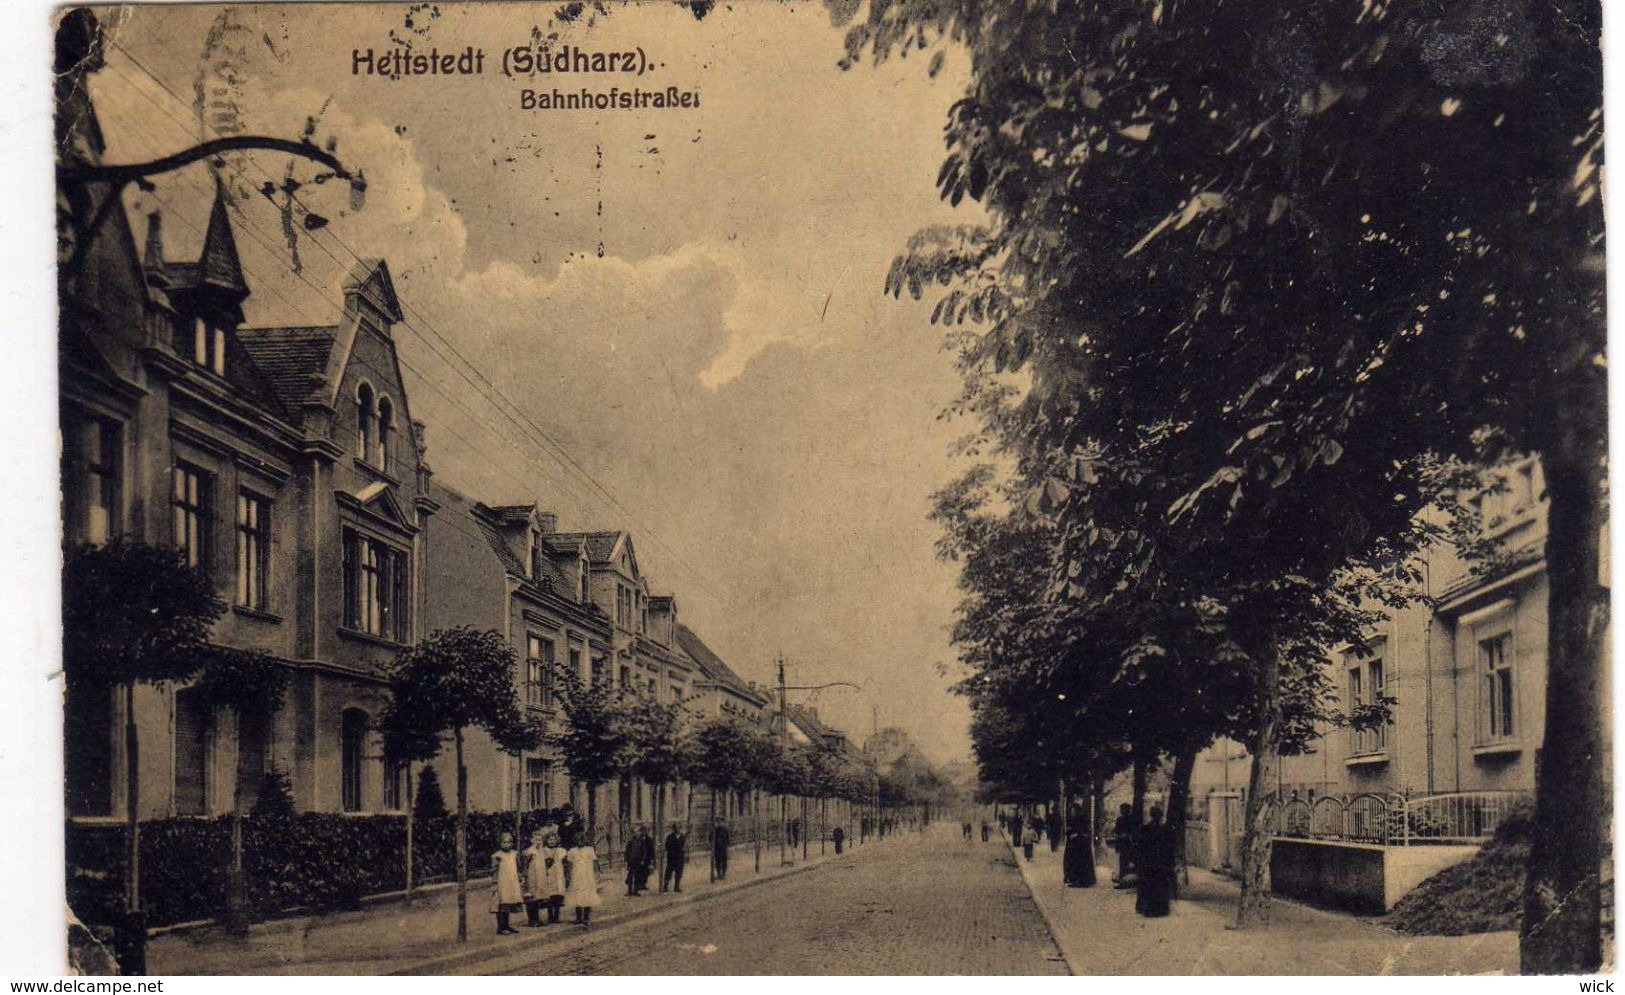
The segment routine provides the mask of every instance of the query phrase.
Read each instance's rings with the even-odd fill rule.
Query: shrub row
[[[246,898],[251,916],[266,918],[301,910],[324,911],[352,907],[366,896],[400,890],[405,886],[406,825],[404,815],[351,816],[327,813],[302,813],[283,817],[248,816],[244,819],[243,840]],[[141,901],[151,927],[217,917],[226,907],[232,857],[230,817],[151,820],[141,824]],[[67,895],[76,913],[87,923],[110,923],[123,904],[126,837],[124,826],[69,823],[66,830]],[[414,823],[414,879],[419,884],[455,876],[455,818],[446,816]],[[481,873],[502,832],[513,828],[512,814],[471,812],[467,831],[470,873]]]

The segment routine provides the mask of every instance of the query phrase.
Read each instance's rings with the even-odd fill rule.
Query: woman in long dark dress
[[[1150,819],[1138,835],[1136,854],[1139,875],[1137,889],[1136,910],[1140,915],[1150,918],[1169,916],[1175,881],[1175,848],[1171,830],[1163,821],[1163,810],[1159,804],[1150,808]]]
[[[1075,811],[1069,820],[1063,857],[1063,871],[1065,884],[1069,887],[1094,887],[1096,883],[1092,835],[1080,809]]]

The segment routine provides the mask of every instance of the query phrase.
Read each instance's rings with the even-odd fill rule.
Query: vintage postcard
[[[74,973],[152,975],[1584,975],[1613,970],[1614,920],[1601,4],[1593,0],[873,0],[471,3],[443,2],[65,6],[52,11],[62,658],[39,662],[61,706],[63,852],[65,966]]]

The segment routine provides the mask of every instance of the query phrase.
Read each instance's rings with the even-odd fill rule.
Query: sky
[[[225,163],[251,296],[249,324],[332,324],[341,278],[359,256],[386,259],[408,315],[395,332],[413,417],[427,422],[427,459],[441,482],[492,505],[537,502],[567,529],[628,529],[653,593],[675,593],[680,615],[743,677],[767,683],[782,652],[792,685],[849,680],[863,689],[791,694],[861,741],[874,723],[901,726],[936,760],[968,757],[968,708],[947,690],[960,674],[949,638],[957,569],[935,558],[929,496],[957,473],[949,448],[973,426],[940,417],[960,383],[925,303],[882,295],[883,276],[912,233],[931,225],[982,220],[939,201],[934,187],[947,109],[965,85],[965,61],[953,52],[932,79],[927,55],[841,71],[842,35],[823,5],[760,1],[716,6],[703,19],[670,2],[608,7],[565,20],[556,5],[399,4],[128,8],[114,14],[107,66],[91,84],[113,162],[155,157],[230,128],[293,138],[316,116],[316,138],[367,175],[365,206],[352,211],[344,184],[307,184],[293,218],[299,272],[277,206],[257,189],[284,178],[288,156],[244,152]],[[538,38],[591,51],[643,51],[649,75],[507,79],[498,72],[502,51]],[[197,252],[213,186],[207,167],[197,164],[129,195],[135,218],[160,208],[171,258]],[[589,111],[522,111],[520,90],[582,87],[698,90],[698,108]],[[416,51],[485,51],[484,75],[388,78],[351,74],[354,49],[393,50],[405,41]],[[303,209],[329,220],[324,229],[303,231]]]

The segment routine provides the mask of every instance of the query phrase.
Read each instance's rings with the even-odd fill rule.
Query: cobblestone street
[[[469,967],[470,973],[696,975],[765,974],[985,974],[1062,975],[1068,971],[1004,844],[965,843],[951,825],[924,835],[904,833],[883,843],[861,847],[850,860],[833,862],[787,879],[576,938],[550,949]]]

